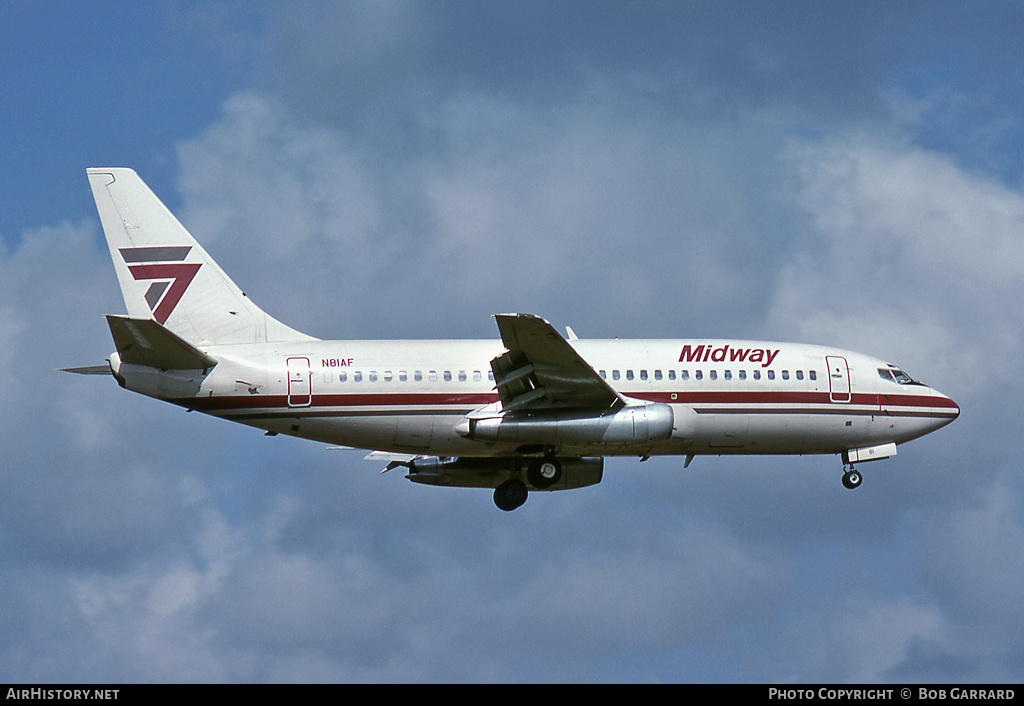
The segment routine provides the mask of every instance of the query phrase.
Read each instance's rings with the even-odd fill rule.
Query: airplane
[[[63,369],[84,374],[110,374],[128,390],[262,430],[370,452],[365,458],[404,468],[410,481],[433,486],[489,488],[497,507],[508,512],[525,504],[529,493],[589,487],[602,481],[605,456],[684,456],[684,469],[699,455],[768,454],[830,454],[842,456],[844,487],[854,490],[863,480],[855,464],[895,456],[898,446],[943,427],[959,416],[957,403],[883,360],[846,350],[809,344],[713,339],[661,340],[582,340],[567,326],[565,338],[545,319],[524,313],[494,315],[500,340],[320,340],[281,323],[260,309],[224,272],[132,169],[88,168],[87,174],[128,313],[106,317],[116,350],[105,365]]]

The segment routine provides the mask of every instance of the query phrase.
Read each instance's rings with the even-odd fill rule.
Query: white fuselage
[[[619,393],[639,403],[661,403],[671,407],[676,424],[669,438],[652,442],[617,444],[563,443],[552,450],[565,455],[756,454],[805,454],[834,453],[912,440],[951,422],[960,412],[955,403],[939,392],[908,379],[898,383],[886,362],[859,353],[803,344],[718,340],[614,340],[572,340],[572,347]],[[461,425],[468,414],[499,401],[489,362],[505,350],[499,340],[317,341],[211,346],[202,348],[220,361],[212,370],[154,372],[152,368],[120,364],[115,353],[110,365],[126,387],[176,404],[264,429],[333,444],[402,453],[467,457],[515,454],[516,444],[467,438]]]
[[[580,340],[570,332],[567,341],[547,321],[528,313],[494,314],[499,339],[462,341],[319,341],[276,320],[253,303],[135,173],[129,168],[89,168],[88,176],[128,314],[106,316],[117,351],[109,359],[110,369],[124,388],[277,434],[372,450],[371,457],[406,467],[410,481],[431,485],[494,488],[494,503],[505,512],[523,505],[530,490],[564,490],[600,483],[604,456],[685,454],[687,463],[699,454],[843,454],[843,484],[852,490],[862,482],[854,463],[894,456],[897,445],[950,423],[960,412],[954,402],[882,361],[846,351],[799,344],[713,340]],[[95,372],[90,365],[72,372]]]

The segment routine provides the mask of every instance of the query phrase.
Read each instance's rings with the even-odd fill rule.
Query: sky
[[[0,384],[0,682],[1018,682],[1024,670],[1024,438],[1018,394],[1024,357],[1024,60],[1019,3],[533,1],[177,2],[11,0],[0,4]],[[113,349],[103,315],[125,312],[85,175],[89,166],[133,167],[252,299],[276,318],[320,338],[498,338],[491,314],[529,311],[586,337],[768,339],[835,345],[887,359],[959,402],[957,422],[861,469],[866,479],[856,492],[844,490],[837,456],[717,458],[610,459],[600,486],[534,495],[517,512],[500,513],[485,490],[419,487],[349,451],[263,433],[134,395],[107,378],[66,375],[55,368],[102,363]]]

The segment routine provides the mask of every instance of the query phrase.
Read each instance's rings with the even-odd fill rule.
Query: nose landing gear
[[[851,490],[855,489],[861,485],[863,479],[861,473],[854,468],[852,464],[846,464],[844,467],[844,473],[842,479],[843,486]]]

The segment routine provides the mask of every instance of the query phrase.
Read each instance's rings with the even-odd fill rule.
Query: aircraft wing
[[[503,314],[495,316],[502,341],[508,351],[490,361],[502,407],[506,411],[561,408],[614,409],[624,405],[625,401],[576,351],[547,321],[534,315],[524,314]]]

